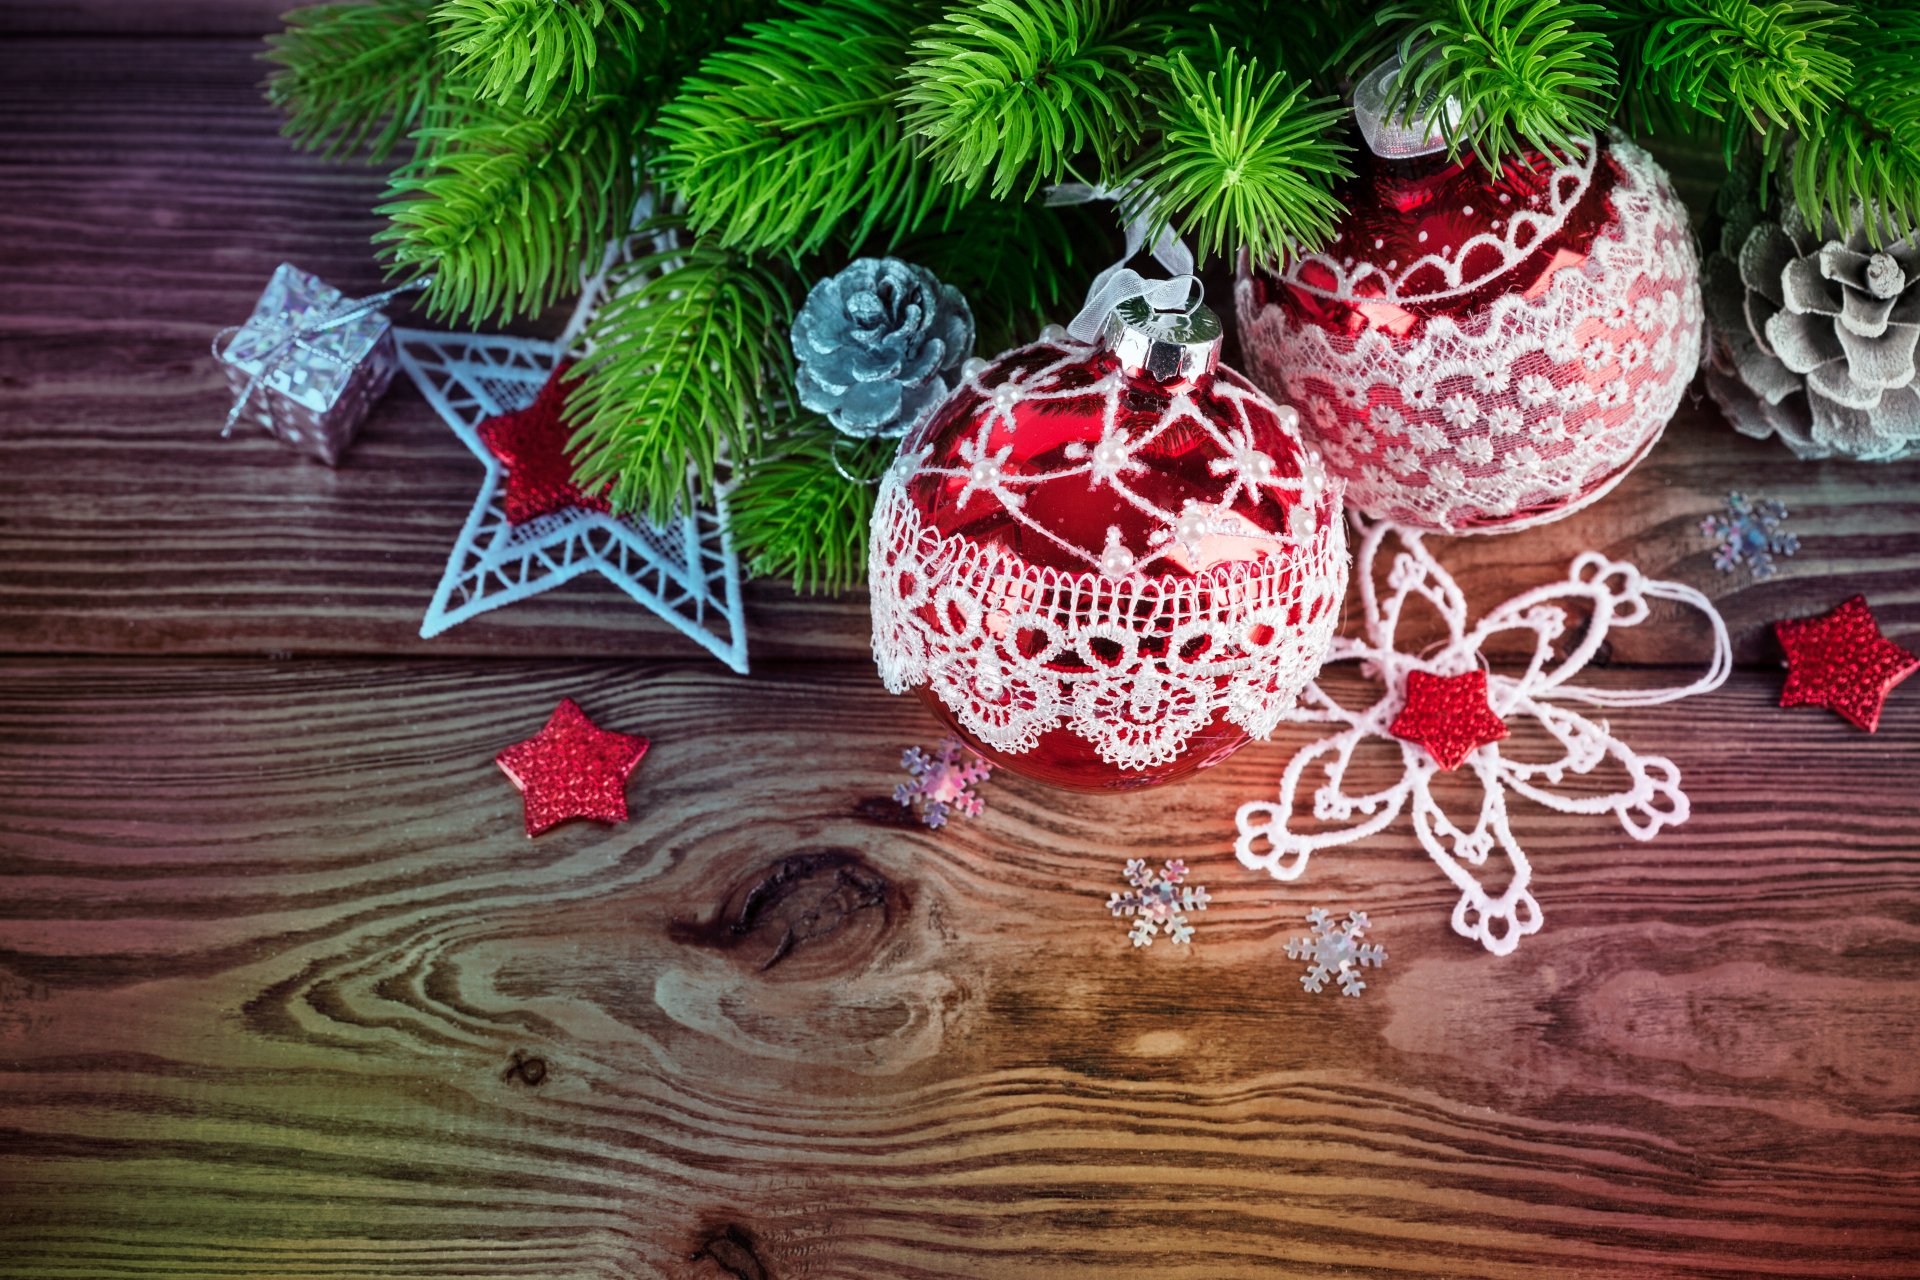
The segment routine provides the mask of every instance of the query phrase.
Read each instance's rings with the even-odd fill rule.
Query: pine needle
[[[916,39],[902,95],[911,129],[926,140],[945,178],[973,190],[988,182],[996,199],[1022,187],[1029,195],[1043,182],[1061,180],[1074,157],[1086,150],[1102,175],[1114,169],[1121,147],[1139,138],[1141,86],[1128,70],[1140,55],[1125,37],[1122,0],[977,0],[952,7]]]
[[[411,141],[412,155],[391,179],[379,247],[395,275],[433,275],[428,309],[476,324],[540,311],[570,293],[627,219],[643,177],[664,207],[684,210],[688,247],[626,268],[597,321],[575,404],[584,479],[612,479],[620,508],[662,520],[735,478],[735,530],[757,571],[790,575],[800,590],[835,589],[858,580],[870,497],[831,465],[850,446],[793,410],[788,326],[808,283],[876,245],[927,266],[971,297],[985,351],[1011,345],[1074,307],[1090,275],[1118,246],[1110,208],[1048,209],[1032,199],[1042,184],[1072,177],[1130,189],[1122,212],[1176,225],[1204,257],[1246,250],[1261,261],[1324,242],[1341,212],[1331,192],[1347,171],[1335,68],[1362,73],[1393,52],[1404,62],[1395,105],[1453,97],[1462,109],[1447,143],[1495,165],[1522,149],[1564,151],[1606,128],[1613,115],[1722,134],[1729,151],[1756,149],[1810,220],[1862,218],[1875,243],[1915,231],[1920,215],[1920,0],[360,0],[297,9],[269,44],[269,93],[301,146],[386,159]]]
[[[870,523],[877,490],[863,480],[876,479],[893,458],[893,441],[872,441],[856,445],[816,419],[795,431],[766,457],[752,464],[728,500],[734,540],[752,575],[789,578],[795,593],[840,592],[865,582]]]
[[[611,234],[624,227],[634,201],[630,103],[612,96],[527,118],[501,109],[481,110],[462,124],[419,129],[420,153],[390,181],[388,201],[376,210],[390,221],[375,237],[394,274],[433,274],[425,304],[431,314],[479,320],[537,312],[579,287],[587,262],[597,260]]]
[[[662,150],[657,162],[660,179],[686,197],[693,229],[723,246],[812,252],[838,232],[853,250],[881,227],[892,237],[912,231],[939,207],[951,208],[962,193],[941,187],[894,109],[894,88],[914,29],[932,9],[924,0],[821,0],[801,13],[754,25],[702,62],[661,112],[654,131]]]
[[[1312,84],[1326,92],[1338,88],[1326,74],[1335,68],[1346,43],[1346,34],[1369,20],[1365,13],[1372,0],[1225,0],[1193,0],[1185,4],[1172,4],[1140,24],[1159,43],[1166,59],[1185,53],[1199,66],[1216,64],[1223,43],[1244,57],[1285,73],[1292,81]]]
[[[689,499],[707,500],[722,480],[727,466],[755,458],[770,411],[790,398],[793,374],[788,335],[800,289],[795,275],[777,263],[753,259],[702,240],[682,250],[637,259],[608,281],[609,298],[586,334],[592,353],[579,365],[579,382],[569,401],[569,414],[581,424],[573,439],[579,478],[590,488],[613,481],[612,505],[658,523],[684,509]]]
[[[1652,99],[1663,99],[1729,125],[1729,139],[1738,142],[1741,133],[1803,127],[1826,112],[1844,94],[1853,77],[1845,52],[1848,9],[1829,0],[1614,0],[1613,41],[1622,54],[1624,93],[1630,112],[1647,119],[1657,115]]]
[[[1123,212],[1147,211],[1151,219],[1150,240],[1171,222],[1180,228],[1200,258],[1244,248],[1256,262],[1274,262],[1298,247],[1317,247],[1332,237],[1343,209],[1330,190],[1336,180],[1351,174],[1342,158],[1349,148],[1336,131],[1348,117],[1335,99],[1305,97],[1305,84],[1288,85],[1285,73],[1269,75],[1256,61],[1242,61],[1237,51],[1215,49],[1216,66],[1202,74],[1184,52],[1174,56],[1168,69],[1171,86],[1161,100],[1160,141],[1137,161],[1124,178],[1136,184]]]
[[[893,254],[925,267],[967,297],[977,326],[977,351],[984,355],[1032,341],[1048,320],[1065,320],[1078,308],[1093,277],[1117,253],[1120,242],[1109,207],[1102,205],[1051,207],[1031,201],[997,201],[982,196],[956,211],[936,227],[929,227],[895,246]]]
[[[594,74],[604,43],[631,51],[647,22],[639,6],[629,0],[442,0],[433,16],[442,46],[455,58],[454,74],[470,79],[478,98],[521,102],[528,110],[538,110],[556,93],[563,99],[587,95],[594,90]]]
[[[1403,64],[1388,110],[1405,111],[1420,102],[1456,99],[1461,109],[1457,124],[1440,118],[1452,154],[1471,148],[1490,169],[1525,149],[1566,152],[1606,127],[1618,78],[1602,29],[1609,11],[1584,0],[1402,0],[1380,11],[1375,22],[1383,29],[1400,33],[1396,44]],[[1378,39],[1353,57],[1356,70],[1370,69],[1385,52]]]
[[[433,0],[366,0],[360,3],[320,4],[287,13],[285,31],[268,36],[266,59],[278,65],[266,82],[267,99],[287,115],[284,132],[302,147],[336,157],[364,148],[371,163],[382,163],[417,124],[440,89],[430,17]]]
[[[1828,213],[1844,228],[1863,228],[1874,245],[1920,232],[1920,8],[1906,0],[1867,0],[1854,66],[1855,80],[1839,105],[1809,126],[1788,153],[1779,143],[1772,149],[1777,160],[1788,154],[1794,197],[1810,222],[1817,226]]]

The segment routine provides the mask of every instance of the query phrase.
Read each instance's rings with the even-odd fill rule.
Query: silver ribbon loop
[[[1149,248],[1147,236],[1153,222],[1148,208],[1138,206],[1123,224],[1125,247],[1122,257],[1099,274],[1091,284],[1083,307],[1066,328],[1078,342],[1098,342],[1106,316],[1115,306],[1131,297],[1142,297],[1157,311],[1189,311],[1202,300],[1192,251],[1169,224],[1162,227]],[[1114,189],[1087,183],[1063,183],[1048,188],[1044,202],[1047,206],[1066,206],[1105,201],[1127,209],[1137,193],[1137,183]],[[1143,250],[1174,276],[1169,280],[1150,281],[1125,265]]]
[[[1397,113],[1389,111],[1403,65],[1397,53],[1373,69],[1353,89],[1353,108],[1356,121],[1372,154],[1385,159],[1406,159],[1446,151],[1451,137],[1457,137],[1463,113],[1460,101],[1448,95],[1443,101],[1432,91],[1415,103],[1407,103]]]
[[[1126,250],[1114,267],[1120,267],[1146,249],[1149,255],[1174,275],[1192,275],[1196,265],[1193,252],[1178,235],[1171,224],[1164,225],[1149,248],[1147,234],[1152,222],[1149,209],[1141,205],[1122,224]],[[1061,183],[1048,188],[1043,203],[1050,207],[1068,206],[1098,202],[1110,202],[1125,208],[1139,193],[1138,183],[1130,183],[1117,189],[1086,183]]]
[[[1083,308],[1067,326],[1068,333],[1082,343],[1092,344],[1100,339],[1108,314],[1122,302],[1135,297],[1142,298],[1154,311],[1188,313],[1198,306],[1202,297],[1201,281],[1195,276],[1184,275],[1162,280],[1148,280],[1123,264],[1102,272],[1093,283]]]
[[[228,438],[262,381],[276,371],[297,352],[327,360],[344,368],[347,363],[334,353],[313,346],[310,340],[320,334],[347,325],[376,311],[400,295],[427,288],[434,278],[429,275],[362,299],[343,299],[332,307],[293,323],[282,316],[266,328],[274,341],[260,355],[260,367],[250,378],[228,415],[220,434],[222,438]],[[210,348],[215,359],[226,359],[225,348],[246,325],[225,327],[215,335]]]

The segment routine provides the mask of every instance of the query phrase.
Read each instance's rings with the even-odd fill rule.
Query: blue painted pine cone
[[[976,331],[965,297],[923,268],[895,259],[862,258],[814,286],[791,328],[791,341],[798,365],[797,385],[801,405],[826,416],[841,433],[857,439],[902,435],[930,415],[958,379],[960,367],[971,352]]]

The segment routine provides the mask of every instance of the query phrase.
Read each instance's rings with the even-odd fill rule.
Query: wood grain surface
[[[1481,606],[1559,575],[1589,545],[1709,592],[1727,616],[1743,667],[1713,696],[1609,717],[1623,740],[1672,757],[1694,802],[1690,821],[1644,845],[1607,822],[1515,807],[1548,924],[1509,958],[1492,958],[1448,929],[1454,894],[1403,825],[1316,861],[1292,886],[1250,875],[1231,858],[1234,807],[1271,796],[1295,729],[1169,791],[1087,798],[997,776],[984,817],[929,834],[890,801],[899,750],[938,732],[918,704],[884,694],[865,658],[865,600],[801,600],[772,583],[750,592],[754,676],[730,676],[601,583],[563,589],[420,643],[414,635],[480,470],[410,388],[391,395],[339,472],[305,464],[263,437],[217,438],[227,395],[204,350],[286,259],[351,290],[371,288],[374,177],[292,155],[258,97],[254,39],[273,7],[242,0],[90,3],[0,10],[0,288],[0,1277],[730,1278],[1920,1276],[1920,689],[1901,690],[1872,738],[1819,711],[1782,711],[1766,623],[1865,592],[1895,638],[1920,646],[1920,466],[1803,465],[1691,406],[1613,498],[1524,536],[1434,543]],[[563,695],[609,727],[652,737],[625,826],[571,824],[530,842],[492,754],[534,731]],[[1184,857],[1215,896],[1193,947],[1133,950],[1102,904],[1131,857]],[[1304,995],[1282,945],[1320,904],[1369,912],[1390,959],[1361,1000]],[[1772,582],[1716,574],[1696,523],[1737,487],[1786,500],[1804,548]],[[1608,681],[1667,681],[1703,654],[1705,633],[1678,613],[1617,637]],[[1697,201],[1712,177],[1680,157],[1676,175]]]
[[[1453,893],[1405,833],[1321,857],[1298,887],[1251,878],[1229,856],[1232,804],[1270,793],[1280,749],[1249,748],[1195,786],[1118,798],[1074,796],[999,777],[986,816],[935,835],[902,824],[888,797],[897,745],[929,734],[927,717],[854,666],[814,665],[738,679],[701,664],[17,660],[0,664],[0,780],[10,852],[1,1008],[10,1275],[92,1274],[721,1276],[731,1265],[696,1253],[738,1247],[733,1274],[780,1276],[1331,1275],[1898,1275],[1920,1254],[1916,874],[1911,791],[1920,732],[1867,738],[1822,715],[1791,717],[1791,747],[1752,741],[1755,725],[1779,725],[1772,678],[1749,673],[1697,707],[1683,762],[1695,816],[1655,846],[1531,808],[1518,814],[1549,925],[1503,961],[1449,933]],[[569,826],[531,843],[490,760],[565,694],[607,724],[654,734],[626,827]],[[1186,857],[1216,896],[1193,948],[1134,951],[1100,906],[1125,854]],[[1318,901],[1370,912],[1390,959],[1362,1000],[1304,996],[1280,947]],[[1673,736],[1670,712],[1618,716],[1629,741]]]

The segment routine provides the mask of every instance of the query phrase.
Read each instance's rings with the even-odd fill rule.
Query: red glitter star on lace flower
[[[1874,732],[1885,701],[1892,688],[1920,667],[1920,657],[1884,637],[1864,596],[1856,595],[1819,617],[1777,621],[1773,628],[1786,656],[1788,674],[1779,703],[1783,707],[1810,705],[1829,708],[1868,733]]]
[[[530,838],[570,818],[587,818],[604,822],[620,822],[628,817],[625,790],[627,781],[649,746],[648,739],[609,731],[595,726],[571,698],[563,699],[540,733],[501,752],[495,761],[524,795],[525,828]]]
[[[1490,708],[1485,671],[1476,669],[1453,676],[1439,676],[1416,670],[1408,673],[1405,704],[1387,731],[1397,739],[1423,746],[1441,770],[1456,770],[1477,748],[1507,738],[1508,726]]]
[[[609,510],[605,487],[598,493],[588,493],[575,482],[573,457],[566,446],[574,428],[563,418],[571,363],[559,363],[530,406],[479,422],[476,431],[484,445],[505,466],[501,496],[508,520],[516,525],[576,507],[604,513]]]

